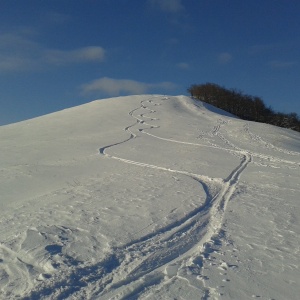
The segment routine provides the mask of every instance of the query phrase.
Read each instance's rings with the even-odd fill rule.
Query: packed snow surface
[[[225,299],[300,299],[300,136],[297,132],[268,125],[244,121],[212,107],[184,96],[141,95],[100,100],[31,120],[0,127],[0,206],[0,299]]]

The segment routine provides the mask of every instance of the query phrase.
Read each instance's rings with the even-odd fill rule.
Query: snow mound
[[[0,127],[0,192],[0,299],[262,299],[298,299],[299,292],[300,206],[299,200],[300,184],[300,133],[268,125],[244,121],[185,96],[139,95],[100,100],[38,118]]]

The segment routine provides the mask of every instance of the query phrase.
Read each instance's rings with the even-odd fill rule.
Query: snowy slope
[[[101,100],[31,120],[0,127],[0,299],[264,299],[299,299],[300,291],[300,134],[268,125],[244,121],[184,96],[141,95]]]

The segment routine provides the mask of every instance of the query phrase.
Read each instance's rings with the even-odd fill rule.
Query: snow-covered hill
[[[101,100],[31,120],[0,127],[0,299],[269,299],[300,299],[300,133],[267,125],[243,121],[183,96],[142,95]]]

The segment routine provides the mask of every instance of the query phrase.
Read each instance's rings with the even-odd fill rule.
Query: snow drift
[[[300,137],[299,133],[269,125],[244,121],[183,96],[141,95],[100,100],[31,120],[0,127],[0,176],[1,180],[0,243],[0,299],[268,299],[298,299],[300,282],[299,260],[300,222]]]

